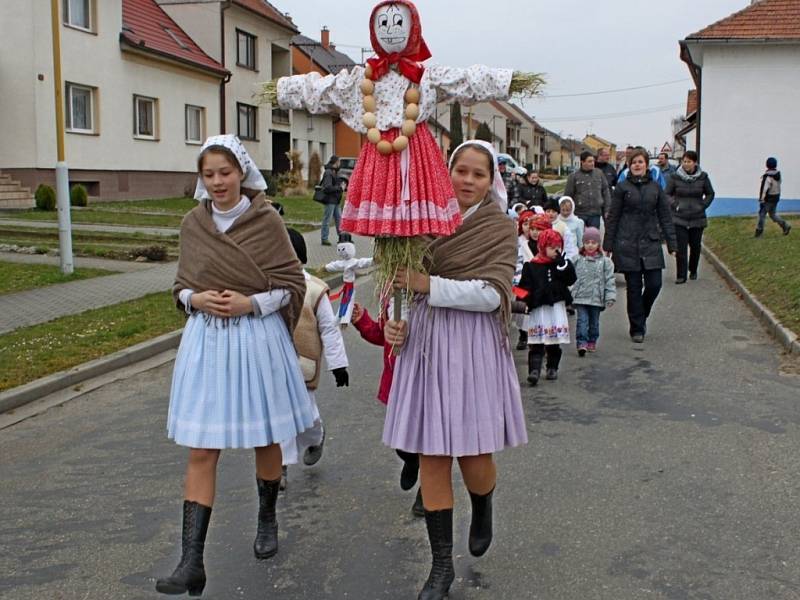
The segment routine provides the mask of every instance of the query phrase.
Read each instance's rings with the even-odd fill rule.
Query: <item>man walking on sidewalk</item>
[[[324,208],[321,230],[321,244],[325,246],[331,246],[329,239],[329,224],[332,217],[334,219],[337,236],[340,232],[341,210],[340,204],[343,192],[340,180],[338,176],[338,171],[340,167],[340,163],[339,159],[336,155],[332,155],[326,165],[323,177],[320,185],[324,193],[324,197],[322,201]]]
[[[563,195],[573,197],[575,205],[574,214],[583,220],[586,226],[600,228],[601,224],[601,218],[606,212],[610,206],[610,193],[606,177],[600,170],[595,168],[593,154],[587,150],[580,154],[580,169],[569,175]]]

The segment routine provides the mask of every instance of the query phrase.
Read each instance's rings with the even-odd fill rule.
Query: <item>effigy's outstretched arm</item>
[[[431,85],[437,89],[437,101],[455,101],[467,105],[493,100],[505,100],[512,96],[530,97],[539,94],[544,84],[544,78],[541,74],[527,73],[501,68],[497,69],[481,65],[475,65],[465,68],[441,66],[432,66],[425,72]]]
[[[355,105],[360,105],[361,99],[359,85],[364,75],[364,68],[357,66],[349,70],[343,70],[335,75],[322,76],[316,72],[300,75],[294,75],[262,83],[256,96],[260,103],[277,105],[284,109],[305,110],[312,114],[337,114],[345,112]]]

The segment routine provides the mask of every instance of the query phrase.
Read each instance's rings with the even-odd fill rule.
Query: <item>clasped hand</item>
[[[414,292],[426,294],[430,293],[430,276],[413,270],[408,270],[404,268],[400,268],[396,273],[393,284],[395,289],[404,290],[409,289]]]
[[[238,292],[230,290],[225,290],[221,292],[213,290],[192,294],[191,299],[192,308],[219,317],[236,317],[252,313],[253,311],[252,304],[250,298]]]

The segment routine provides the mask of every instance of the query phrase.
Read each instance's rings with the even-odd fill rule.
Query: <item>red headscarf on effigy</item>
[[[424,61],[432,56],[422,36],[421,22],[415,5],[407,0],[386,0],[375,6],[370,17],[370,34],[371,44],[378,57],[368,59],[367,63],[372,67],[373,73],[372,79],[377,81],[390,70],[390,65],[397,64],[399,72],[415,83],[419,83],[424,72],[424,68],[419,62]],[[387,53],[379,43],[373,24],[377,12],[382,7],[391,4],[401,4],[407,7],[411,14],[412,22],[408,42],[404,50],[398,53]]]

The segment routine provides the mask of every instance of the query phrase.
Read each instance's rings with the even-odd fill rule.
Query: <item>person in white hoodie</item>
[[[319,383],[323,355],[328,368],[334,376],[337,387],[349,386],[348,359],[341,331],[328,296],[329,288],[323,281],[311,275],[303,269],[306,282],[306,291],[302,311],[293,335],[301,369],[312,405],[315,418],[313,426],[289,440],[281,443],[283,471],[281,489],[286,489],[287,465],[298,463],[301,454],[305,466],[312,466],[322,458],[325,433],[314,393]],[[303,236],[295,230],[288,229],[290,241],[302,265],[307,263],[307,248]]]
[[[569,196],[562,196],[559,200],[559,213],[558,220],[564,223],[574,238],[574,247],[565,240],[565,252],[570,260],[574,261],[583,245],[583,237],[585,225],[584,221],[574,214],[574,200]]]

